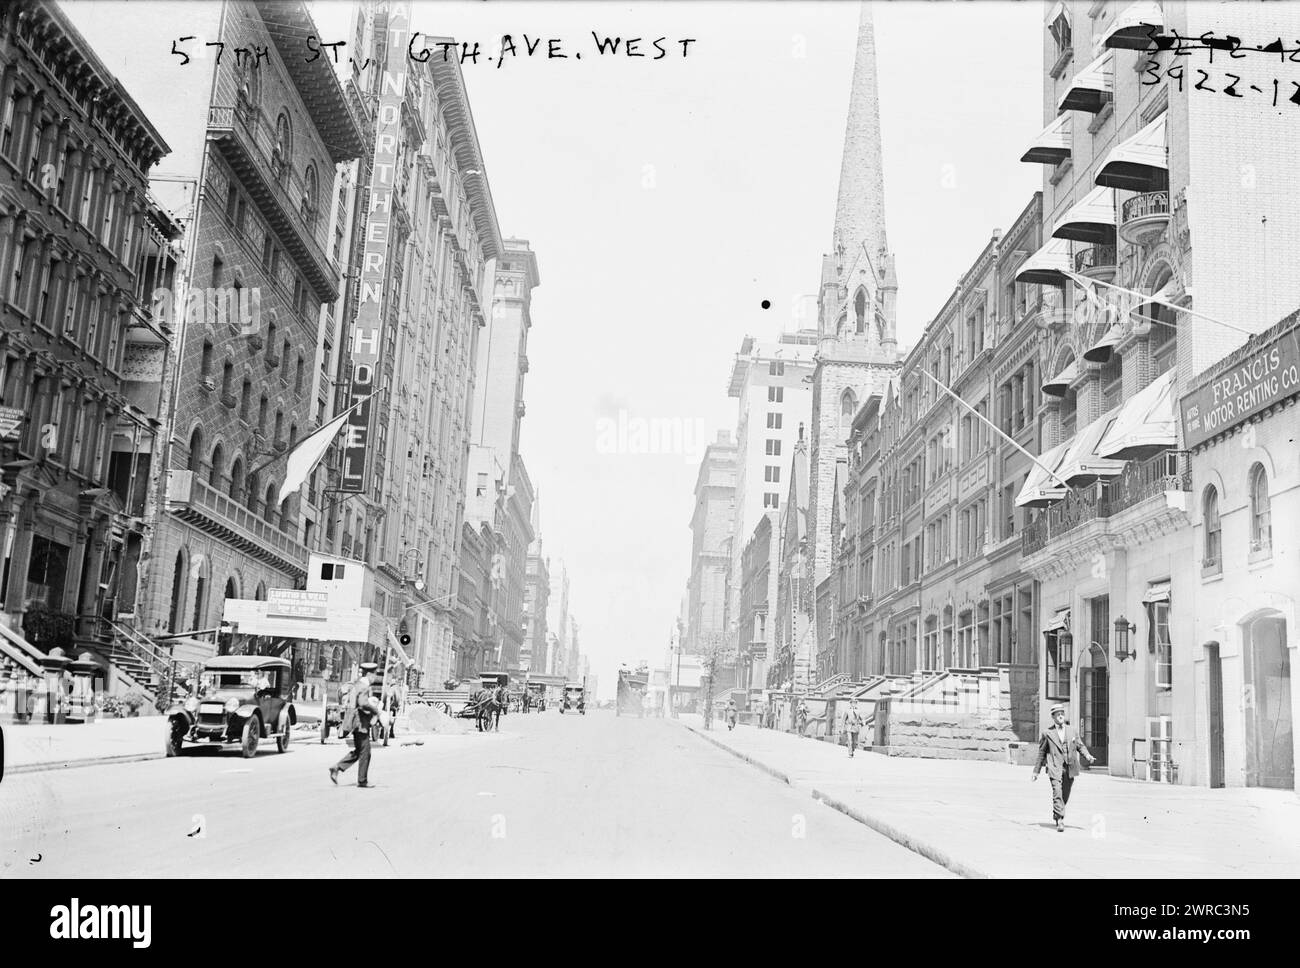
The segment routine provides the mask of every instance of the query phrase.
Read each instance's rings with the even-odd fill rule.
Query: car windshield
[[[242,694],[251,695],[257,691],[275,688],[276,673],[262,670],[220,670],[202,672],[199,683],[199,696],[222,694]]]

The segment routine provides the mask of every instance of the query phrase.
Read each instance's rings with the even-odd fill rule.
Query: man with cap
[[[1039,756],[1030,780],[1037,780],[1040,771],[1045,765],[1051,782],[1053,805],[1053,816],[1058,832],[1064,832],[1064,823],[1065,807],[1068,802],[1073,781],[1080,771],[1079,753],[1091,764],[1094,758],[1077,734],[1065,721],[1066,706],[1059,703],[1051,707],[1052,726],[1042,732],[1039,742]]]

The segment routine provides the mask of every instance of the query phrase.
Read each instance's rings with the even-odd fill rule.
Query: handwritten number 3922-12
[[[1247,96],[1237,89],[1243,77],[1227,72],[1223,72],[1229,83],[1221,89],[1208,86],[1206,82],[1210,80],[1210,74],[1203,69],[1193,68],[1200,77],[1193,86],[1193,90],[1221,93],[1234,98],[1243,99]],[[1142,86],[1152,86],[1160,83],[1162,79],[1159,62],[1150,58],[1143,73]],[[1164,71],[1164,77],[1177,81],[1179,93],[1183,91],[1185,74],[1183,65],[1173,65]],[[1275,77],[1272,81],[1272,105],[1277,106],[1280,92],[1280,82]],[[1300,106],[1300,82],[1289,81],[1295,89],[1288,100]],[[1267,89],[1251,84],[1246,88],[1260,94],[1268,93]]]

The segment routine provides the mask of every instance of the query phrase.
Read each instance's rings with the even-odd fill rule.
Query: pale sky
[[[689,574],[694,483],[703,446],[721,429],[735,430],[736,402],[725,394],[731,362],[745,333],[769,338],[794,323],[796,296],[815,292],[831,235],[858,17],[857,3],[415,3],[413,29],[482,45],[481,62],[462,65],[502,232],[531,240],[543,283],[534,293],[521,451],[540,496],[543,540],[555,571],[562,556],[571,578],[571,608],[604,697],[611,697],[619,662],[662,661]],[[898,259],[900,340],[910,346],[996,228],[1007,229],[1041,183],[1042,168],[1017,161],[1025,144],[1042,129],[1041,6],[1036,3],[906,3],[875,5],[889,241]],[[684,454],[619,453],[609,441],[621,409],[629,421],[678,420]],[[568,60],[523,57],[491,64],[504,34],[561,39]],[[645,39],[640,48],[654,56],[653,39],[665,36],[668,55],[661,60],[597,57],[590,32]],[[350,4],[313,3],[323,38],[347,39]],[[696,39],[681,58],[681,38]]]

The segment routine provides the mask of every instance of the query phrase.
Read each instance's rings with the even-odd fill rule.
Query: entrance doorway
[[[1247,785],[1294,789],[1294,743],[1292,729],[1289,653],[1286,642],[1286,621],[1280,613],[1272,611],[1258,616],[1244,626],[1244,654],[1250,667],[1247,671]]]
[[[1105,664],[1105,654],[1094,644],[1080,660],[1091,663],[1080,668],[1080,702],[1081,732],[1084,743],[1096,758],[1096,766],[1108,766],[1108,671]]]
[[[1223,687],[1219,643],[1206,643],[1209,750],[1209,787],[1220,788],[1225,787],[1224,766]]]

